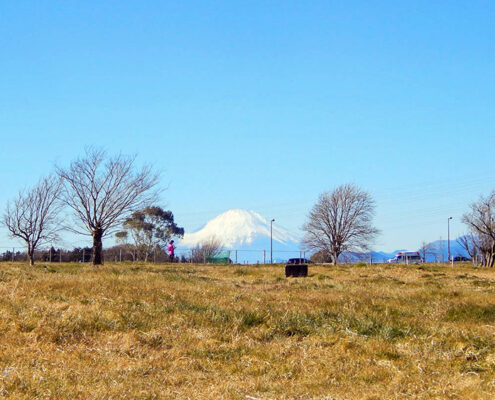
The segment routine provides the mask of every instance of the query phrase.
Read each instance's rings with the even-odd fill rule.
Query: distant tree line
[[[149,262],[162,263],[170,261],[165,248],[157,246],[150,250],[147,257],[136,247],[132,244],[118,244],[113,246],[103,249],[103,259],[112,262]],[[93,252],[91,247],[76,247],[71,250],[52,247],[48,249],[37,250],[31,255],[34,261],[43,262],[87,263],[92,263],[92,256]],[[212,258],[218,257],[223,252],[223,247],[217,239],[212,238],[175,257],[175,262],[190,263],[207,263],[212,261]],[[30,256],[25,251],[17,251],[7,250],[0,254],[0,261],[8,262],[11,261],[29,261]]]
[[[84,248],[79,247],[69,250],[51,247],[51,248],[43,250],[35,250],[32,254],[28,254],[27,251],[17,251],[15,252],[8,250],[2,253],[0,257],[0,261],[29,261],[31,257],[36,261],[49,262],[91,262],[92,250],[89,246]]]

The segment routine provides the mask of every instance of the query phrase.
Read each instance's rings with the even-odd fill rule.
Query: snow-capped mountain
[[[300,238],[280,226],[278,221],[273,222],[273,254],[270,253],[270,221],[254,211],[239,209],[233,209],[225,212],[206,223],[204,227],[195,232],[185,234],[179,243],[178,254],[182,252],[187,256],[190,249],[214,238],[219,241],[230,258],[236,262],[243,263],[269,262],[272,255],[274,261],[281,262],[292,257],[309,257],[311,252],[301,251]],[[447,241],[436,241],[429,245],[430,249],[427,255],[427,261],[438,261],[447,260]],[[370,253],[348,252],[342,255],[342,261],[353,262],[369,259]],[[374,262],[384,262],[388,259],[394,257],[396,253],[404,250],[397,250],[393,252],[372,251],[371,255]],[[451,252],[453,256],[462,255],[466,253],[456,241],[451,240]]]
[[[233,209],[225,212],[211,220],[201,229],[192,233],[186,233],[180,242],[180,246],[193,247],[212,238],[219,240],[223,247],[227,249],[244,249],[249,247],[258,250],[269,249],[270,245],[270,222],[262,216],[254,211],[239,209]],[[290,248],[294,250],[299,250],[299,239],[294,235],[274,222],[273,225],[273,240],[274,248]]]

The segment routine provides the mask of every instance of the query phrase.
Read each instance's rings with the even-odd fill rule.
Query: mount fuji
[[[219,241],[225,250],[235,250],[243,252],[240,262],[248,261],[250,262],[257,261],[261,262],[266,255],[266,251],[270,252],[270,222],[259,214],[253,211],[241,209],[233,209],[225,212],[207,222],[205,226],[196,232],[190,233],[186,233],[179,243],[180,247],[194,247],[213,238]],[[299,257],[300,244],[300,240],[297,236],[275,223],[273,223],[273,249],[274,259],[280,260],[292,257]]]
[[[200,229],[191,233],[186,233],[179,243],[178,251],[188,254],[189,249],[213,239],[219,240],[224,250],[228,251],[231,259],[241,263],[269,262],[270,258],[270,221],[254,211],[239,209],[232,209],[221,214],[209,221]],[[285,262],[288,258],[305,256],[309,259],[309,253],[301,252],[300,238],[282,227],[276,221],[273,225],[273,260],[277,262]],[[429,243],[430,251],[426,259],[430,262],[447,260],[447,240]],[[374,251],[371,252],[372,258],[375,262],[384,262],[388,259],[394,257],[399,250],[390,253]],[[368,260],[371,253],[360,253],[348,252],[344,258],[349,262],[355,262],[359,260]],[[451,241],[451,254],[467,256],[466,251],[455,241]]]

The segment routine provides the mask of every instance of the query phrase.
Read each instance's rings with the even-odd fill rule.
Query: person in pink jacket
[[[174,240],[172,240],[169,242],[168,249],[169,261],[172,262],[174,262],[175,255],[174,254],[175,248],[174,244]]]

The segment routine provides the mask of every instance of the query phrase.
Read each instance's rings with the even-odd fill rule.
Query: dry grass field
[[[495,399],[495,271],[459,266],[311,266],[309,278],[284,278],[283,266],[227,266],[128,264],[108,264],[100,268],[74,264],[28,265],[1,263],[0,268],[0,398],[17,399],[254,399]]]

